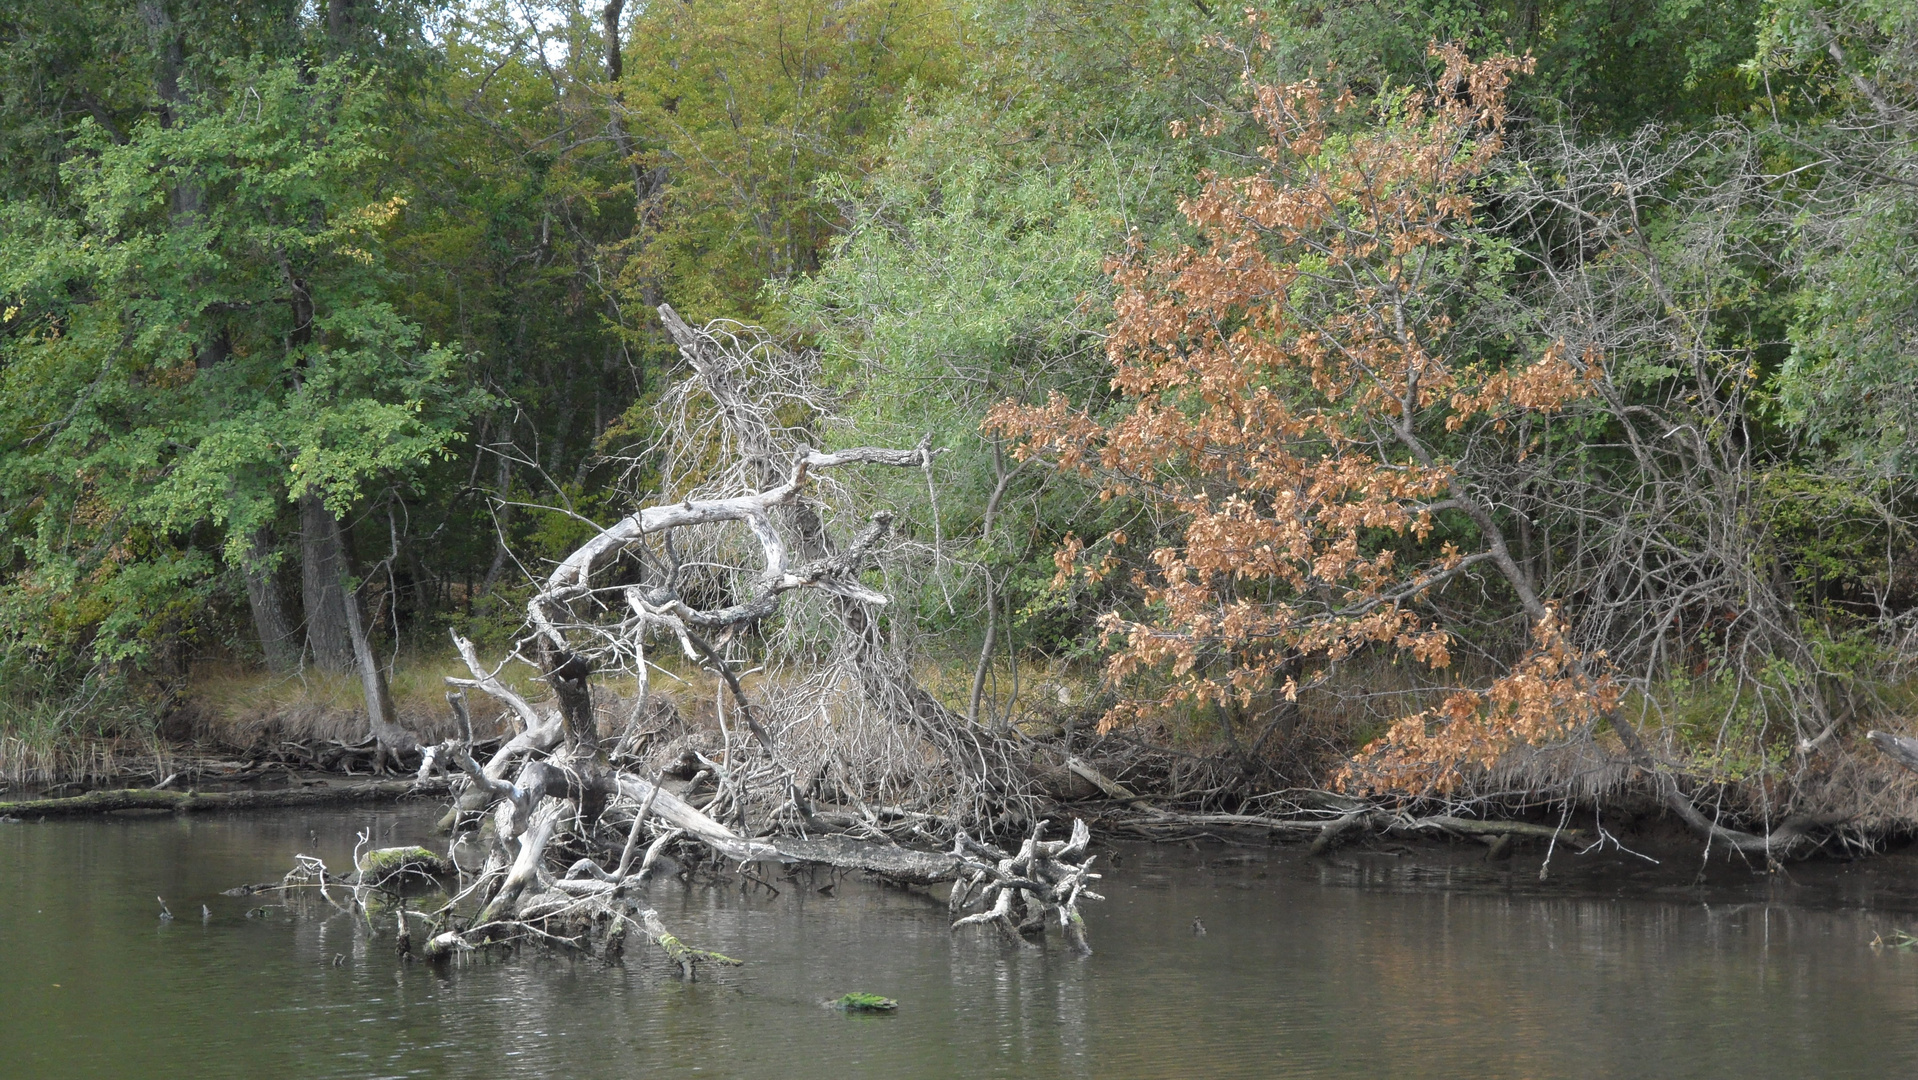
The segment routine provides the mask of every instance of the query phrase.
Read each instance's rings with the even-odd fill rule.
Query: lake
[[[279,878],[298,851],[347,867],[355,831],[372,828],[381,843],[428,842],[435,808],[417,807],[0,824],[0,1077],[42,1080],[88,1077],[645,1077],[1167,1077],[1885,1077],[1918,1072],[1918,951],[1871,946],[1918,922],[1918,861],[1904,855],[1796,866],[1782,875],[1721,863],[1699,884],[1697,852],[1663,853],[1660,865],[1621,854],[1554,853],[1552,881],[1538,882],[1541,849],[1489,864],[1478,849],[1348,849],[1316,861],[1297,848],[1103,845],[1106,901],[1085,906],[1093,956],[1005,945],[987,928],[950,933],[944,907],[920,894],[822,874],[772,880],[782,893],[664,881],[645,900],[682,939],[747,961],[685,984],[650,946],[635,940],[622,967],[534,951],[442,968],[396,957],[390,936],[368,939],[350,918],[320,906],[220,895],[233,885]],[[897,998],[896,1014],[842,1014],[822,1004],[853,989]],[[159,896],[177,917],[159,920]]]

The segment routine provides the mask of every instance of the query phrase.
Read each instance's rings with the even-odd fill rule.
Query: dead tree
[[[478,868],[450,857],[459,888],[438,910],[414,913],[426,922],[423,955],[442,958],[522,939],[617,957],[631,931],[655,941],[688,978],[703,963],[735,962],[680,942],[637,899],[676,844],[687,856],[730,864],[751,881],[755,863],[809,863],[862,871],[911,886],[953,882],[956,926],[995,920],[1015,938],[1055,924],[1072,949],[1087,952],[1079,902],[1092,897],[1088,831],[1075,820],[1069,840],[1047,842],[1023,798],[1002,737],[974,727],[913,682],[910,665],[889,646],[876,613],[889,599],[862,579],[893,528],[890,513],[874,511],[851,537],[837,543],[813,494],[832,474],[858,468],[926,468],[934,453],[928,446],[817,451],[774,427],[768,403],[751,401],[731,331],[693,330],[664,307],[660,311],[695,371],[682,394],[703,393],[721,418],[713,430],[737,462],[699,490],[661,497],[596,533],[555,565],[527,605],[526,634],[501,664],[489,667],[469,640],[453,638],[471,677],[447,679],[459,735],[425,750],[419,774],[452,773],[459,792],[444,824],[455,827],[483,820]],[[630,673],[639,688],[633,717],[644,715],[661,647],[714,675],[724,748],[651,763],[630,747],[630,732],[602,730],[594,683],[600,675]],[[812,675],[749,693],[730,653],[756,628],[775,623],[795,596],[824,597],[831,639]],[[849,759],[862,752],[821,733],[859,726],[832,711],[856,703],[928,778],[914,798],[880,801],[886,790],[864,783]],[[477,691],[503,707],[518,729],[484,763],[476,759],[466,692]],[[534,705],[500,677],[512,660],[533,664],[552,695],[550,705]],[[1027,836],[1014,854],[971,837],[1010,832]],[[326,871],[314,861],[296,883],[327,887]],[[693,768],[692,779],[675,790],[666,769]],[[968,901],[990,905],[981,915],[964,915]],[[714,587],[713,566],[734,571]],[[685,436],[668,415],[668,436]]]

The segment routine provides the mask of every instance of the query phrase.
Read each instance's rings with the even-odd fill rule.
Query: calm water
[[[298,849],[346,865],[352,832],[372,824],[388,842],[428,838],[425,810],[0,824],[0,1077],[645,1077],[1272,1077],[1883,1077],[1912,1074],[1918,1063],[1918,953],[1870,949],[1872,936],[1918,925],[1918,866],[1906,859],[1794,869],[1791,881],[1727,868],[1707,888],[1688,887],[1696,867],[1556,858],[1560,885],[1538,886],[1536,851],[1503,866],[1355,851],[1326,864],[1284,850],[1125,848],[1105,882],[1110,901],[1088,909],[1093,958],[1005,947],[985,933],[948,933],[942,908],[914,895],[847,880],[830,897],[795,885],[776,898],[724,889],[656,885],[648,899],[686,940],[748,960],[747,966],[684,985],[637,943],[622,968],[532,954],[441,972],[394,958],[388,940],[363,940],[348,919],[282,910],[245,918],[262,900],[218,895],[232,885],[278,877]],[[846,1016],[820,1003],[855,988],[898,998],[894,1016]],[[160,923],[156,895],[179,917]]]

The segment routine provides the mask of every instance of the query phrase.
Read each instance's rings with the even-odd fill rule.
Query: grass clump
[[[156,736],[157,712],[154,702],[108,671],[95,669],[72,683],[60,683],[27,669],[26,665],[11,662],[0,664],[0,785],[46,786],[64,781],[92,781],[116,776],[136,767],[164,768],[165,750]]]

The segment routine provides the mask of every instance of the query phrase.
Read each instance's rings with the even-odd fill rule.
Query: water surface
[[[348,918],[219,894],[233,885],[278,877],[301,850],[346,866],[355,831],[372,827],[383,843],[432,840],[430,811],[321,811],[0,825],[0,1077],[633,1077],[645,1076],[836,1077],[1692,1077],[1783,1078],[1911,1075],[1918,1064],[1918,954],[1869,946],[1875,936],[1918,925],[1918,872],[1909,859],[1804,867],[1785,877],[1722,867],[1704,887],[1690,883],[1695,868],[1555,856],[1555,884],[1538,885],[1539,851],[1487,865],[1473,853],[1350,851],[1327,863],[1285,849],[1124,847],[1087,916],[1094,957],[1004,946],[988,931],[949,933],[943,907],[914,894],[855,881],[777,881],[782,895],[670,883],[654,886],[646,901],[687,941],[749,961],[687,985],[638,942],[623,967],[537,954],[447,969],[397,959],[388,938],[366,938]],[[820,1003],[852,989],[899,999],[895,1015],[845,1016]],[[157,919],[162,895],[177,918]]]

